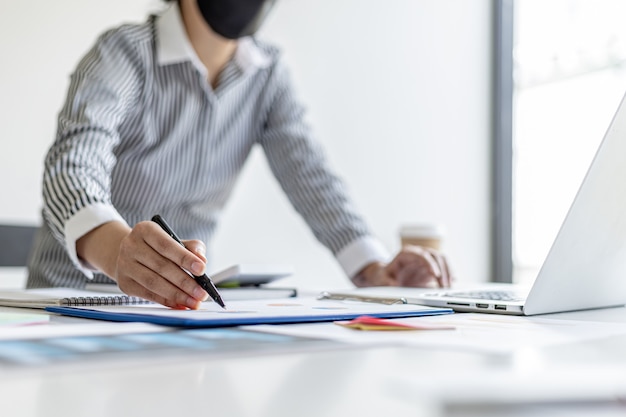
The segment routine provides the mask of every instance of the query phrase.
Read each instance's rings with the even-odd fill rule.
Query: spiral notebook
[[[0,291],[0,306],[11,307],[34,308],[42,309],[53,306],[77,306],[81,307],[88,306],[119,306],[145,304],[151,304],[150,301],[138,297],[121,294],[109,294],[93,291],[80,290],[69,288],[47,288],[45,289],[9,290]]]

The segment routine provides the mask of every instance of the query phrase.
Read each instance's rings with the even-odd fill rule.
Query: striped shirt
[[[281,64],[278,49],[252,38],[239,39],[235,54],[219,75],[215,90],[207,81],[207,72],[187,38],[178,6],[174,4],[160,16],[151,16],[145,24],[124,25],[104,33],[81,61],[72,76],[66,102],[59,114],[57,136],[46,157],[43,184],[43,225],[37,237],[29,264],[28,287],[70,286],[81,288],[90,278],[99,283],[111,280],[76,256],[75,241],[97,226],[116,219],[131,225],[150,219],[154,213],[161,213],[181,236],[197,238],[209,242],[214,233],[219,214],[226,202],[253,146],[260,144],[274,174],[296,210],[302,215],[318,240],[332,251],[347,274],[351,277],[369,262],[386,260],[388,255],[380,243],[370,235],[365,224],[352,205],[339,178],[329,169],[322,150],[303,120],[304,112],[294,95],[287,72]]]

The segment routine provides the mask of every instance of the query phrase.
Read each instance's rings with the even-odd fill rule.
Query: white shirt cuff
[[[367,265],[373,262],[388,262],[390,258],[390,254],[380,241],[370,236],[365,236],[350,243],[339,252],[336,256],[339,263],[348,277],[352,278]]]
[[[67,253],[75,266],[79,270],[91,280],[93,277],[93,272],[97,272],[98,270],[86,262],[78,258],[76,250],[76,241],[81,237],[102,224],[112,221],[119,221],[125,224],[127,223],[122,217],[112,206],[102,203],[98,203],[84,207],[80,210],[66,222],[64,233]]]

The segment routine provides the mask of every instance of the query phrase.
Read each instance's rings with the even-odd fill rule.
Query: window
[[[513,49],[512,230],[513,281],[519,283],[531,283],[543,261],[616,109],[626,90],[626,26],[623,21],[626,14],[626,3],[622,0],[514,0],[513,5]]]

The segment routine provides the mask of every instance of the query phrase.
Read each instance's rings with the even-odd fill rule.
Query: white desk
[[[465,351],[448,347],[383,345],[379,346],[348,346],[337,343],[321,343],[310,345],[286,344],[275,349],[262,347],[236,352],[227,349],[215,351],[187,351],[176,354],[152,354],[103,358],[88,362],[70,362],[62,366],[0,368],[0,408],[3,416],[101,416],[124,415],[142,416],[205,415],[246,417],[394,415],[398,413],[415,416],[561,416],[611,416],[624,415],[625,410],[615,398],[626,396],[626,308],[541,316],[564,321],[564,325],[581,321],[624,323],[622,331],[605,338],[593,338],[579,342],[500,352]],[[52,326],[80,325],[91,321],[53,317]]]

